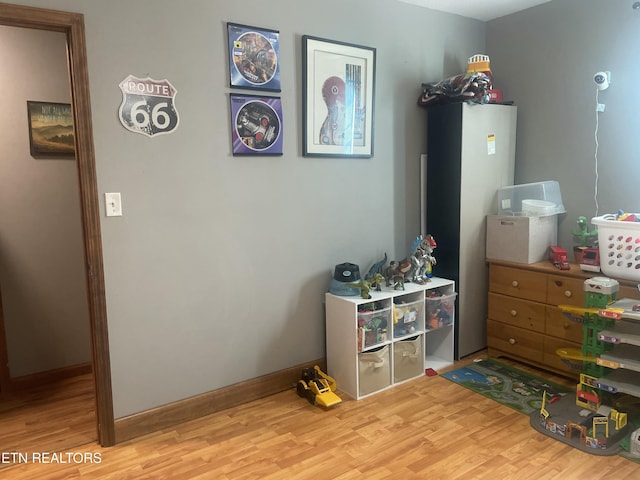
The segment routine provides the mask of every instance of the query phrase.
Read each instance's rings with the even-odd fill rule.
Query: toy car
[[[558,269],[563,270],[570,270],[570,266],[568,261],[567,252],[564,248],[557,246],[549,246],[549,259]]]
[[[321,371],[320,367],[316,365],[314,368],[307,368],[303,370],[301,380],[298,381],[296,388],[297,393],[300,397],[305,398],[313,405],[317,404],[327,408],[337,404],[342,401],[339,396],[334,393],[336,388],[336,383],[333,378]]]

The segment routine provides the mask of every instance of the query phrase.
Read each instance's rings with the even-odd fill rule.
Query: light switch
[[[113,216],[122,216],[121,194],[119,192],[115,193],[105,193],[105,204],[106,216],[110,217]]]

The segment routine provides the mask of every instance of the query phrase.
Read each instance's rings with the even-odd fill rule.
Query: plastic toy
[[[584,249],[583,248],[582,257],[580,261],[580,267],[583,271],[598,272],[600,271],[600,257],[598,248],[590,248],[588,247]]]
[[[345,262],[346,263],[339,264],[335,266],[334,274],[330,284],[330,293],[343,296],[354,296],[360,294],[360,289],[352,285],[361,278],[358,265],[353,263]]]
[[[383,258],[379,261],[373,264],[364,277],[365,280],[371,281],[375,274],[381,275],[383,274],[383,270],[388,258],[386,252]]]
[[[557,246],[549,246],[549,259],[558,269],[563,270],[570,270],[568,259],[567,252],[564,248]]]
[[[615,392],[607,382],[608,367],[601,357],[613,348],[613,344],[607,341],[607,334],[618,319],[623,317],[624,309],[620,309],[617,300],[619,286],[617,281],[604,277],[594,277],[584,281],[585,307],[566,305],[558,305],[559,309],[572,321],[582,324],[583,330],[583,344],[581,349],[568,347],[556,349],[556,353],[568,366],[581,370],[580,381],[576,386],[576,397],[563,396],[553,405],[543,403],[538,415],[532,414],[530,424],[540,432],[560,440],[587,453],[612,454],[620,452],[622,442],[628,434],[630,427],[627,413],[618,410],[619,406],[614,404],[611,393]]]
[[[362,279],[358,282],[350,282],[345,285],[350,286],[356,288],[360,290],[361,298],[366,299],[370,299],[371,297],[370,292],[373,287],[377,291],[381,291],[381,284],[384,280],[384,277],[380,274],[374,274],[372,281]]]
[[[579,216],[577,221],[578,229],[571,232],[575,237],[579,239],[579,247],[587,247],[589,244],[589,240],[593,238],[597,238],[597,230],[589,231],[588,226],[587,220],[585,216]]]
[[[437,244],[433,236],[429,234],[423,236],[421,235],[416,238],[410,250],[410,255],[397,263],[396,268],[392,271],[387,273],[387,282],[389,282],[390,275],[397,276],[402,276],[404,282],[410,281],[421,284],[427,283],[432,276],[432,266],[436,264],[436,259],[432,254]]]
[[[632,213],[626,213],[619,209],[616,218],[617,221],[635,222],[639,222],[640,220],[640,216],[636,214]]]
[[[405,290],[404,285],[404,275],[399,273],[398,272],[398,265],[396,261],[391,261],[387,267],[385,267],[384,272],[385,283],[387,287],[392,286],[394,290]]]
[[[334,379],[325,373],[317,365],[312,368],[307,368],[302,371],[302,378],[298,382],[296,388],[297,393],[300,397],[305,398],[313,405],[319,405],[328,408],[342,402],[340,397],[334,393],[336,389],[336,383]]]

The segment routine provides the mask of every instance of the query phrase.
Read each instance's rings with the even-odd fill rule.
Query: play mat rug
[[[554,397],[562,396],[574,390],[570,388],[557,384],[492,359],[477,360],[473,363],[459,369],[441,374],[445,378],[495,401],[528,415],[540,409],[542,402],[543,392],[547,391],[547,403]]]

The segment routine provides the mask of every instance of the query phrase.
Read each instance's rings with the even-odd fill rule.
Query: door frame
[[[62,32],[66,33],[74,127],[77,171],[79,183],[87,288],[92,345],[92,363],[95,387],[97,427],[98,441],[102,446],[111,446],[115,444],[115,433],[108,334],[99,205],[92,127],[84,19],[83,14],[0,3],[0,24],[10,26]]]

